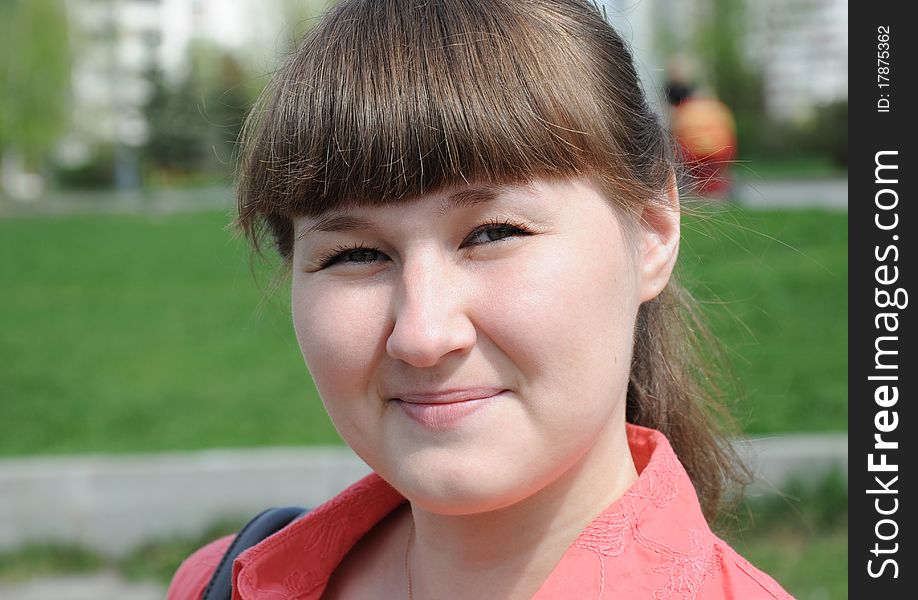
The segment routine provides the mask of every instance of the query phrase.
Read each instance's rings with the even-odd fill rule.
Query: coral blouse
[[[589,525],[570,546],[532,600],[605,599],[614,598],[662,600],[717,599],[748,600],[793,598],[771,578],[751,565],[710,531],[688,476],[665,437],[657,431],[628,424],[627,429],[630,448],[639,477],[632,487]],[[319,600],[334,569],[357,541],[406,499],[376,474],[371,474],[296,522],[241,554],[233,564],[233,600]],[[166,600],[198,600],[231,540],[231,536],[216,541],[195,552],[180,566],[170,586]]]

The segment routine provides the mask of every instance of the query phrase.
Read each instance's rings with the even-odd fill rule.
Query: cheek
[[[365,289],[349,289],[338,286],[334,291],[302,285],[294,288],[292,295],[292,307],[295,332],[301,351],[318,390],[334,419],[336,399],[349,397],[368,387],[370,368],[379,352],[385,348],[377,342],[384,337],[381,332],[385,322],[385,308],[379,294]]]
[[[564,253],[548,252],[519,261],[499,277],[489,277],[481,292],[483,310],[479,320],[495,343],[509,356],[535,370],[568,373],[575,377],[596,367],[596,363],[629,362],[633,329],[639,303],[634,269],[623,247],[616,248],[602,242],[577,248],[565,245],[572,252]],[[592,253],[593,246],[599,246],[606,255]]]
[[[535,401],[525,407],[534,440],[539,440],[562,455],[575,451],[589,441],[621,407],[629,377],[634,326],[639,303],[634,269],[623,248],[602,240],[579,247],[564,243],[569,253],[554,252],[528,257],[500,278],[502,284],[482,294],[490,299],[481,321],[485,336],[500,348],[497,356],[507,356],[517,371],[522,374],[523,396]],[[595,254],[596,247],[606,254]]]

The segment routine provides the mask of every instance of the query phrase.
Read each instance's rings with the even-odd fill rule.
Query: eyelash
[[[320,270],[330,267],[340,262],[351,252],[360,251],[382,253],[375,248],[364,245],[359,242],[349,246],[340,245],[319,257],[319,264]],[[525,236],[532,235],[532,231],[524,224],[505,219],[495,218],[475,228],[465,239],[490,229],[506,229],[511,233],[506,237],[511,237],[521,235]],[[493,243],[502,241],[507,238],[501,238],[487,243]],[[354,264],[368,264],[359,261]],[[472,245],[484,245],[482,243]]]

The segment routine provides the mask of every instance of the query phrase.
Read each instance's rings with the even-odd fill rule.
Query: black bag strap
[[[205,589],[202,600],[230,600],[232,591],[232,568],[233,562],[242,552],[282,529],[296,519],[309,511],[300,507],[281,507],[268,509],[262,512],[249,521],[239,532],[224,554]]]

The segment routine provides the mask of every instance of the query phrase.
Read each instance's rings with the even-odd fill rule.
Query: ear
[[[639,245],[639,286],[641,303],[655,298],[665,288],[673,271],[678,253],[680,234],[680,215],[679,196],[674,174],[671,174],[664,201],[651,204],[643,209],[639,225],[640,238]]]

